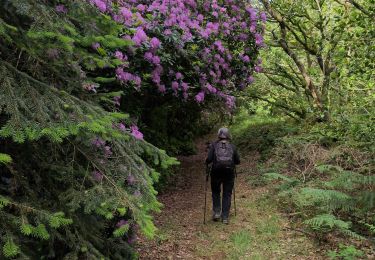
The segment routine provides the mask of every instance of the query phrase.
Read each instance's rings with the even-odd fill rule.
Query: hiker
[[[211,178],[211,185],[213,205],[213,221],[219,221],[221,217],[223,224],[229,224],[229,215],[231,203],[231,197],[235,179],[235,165],[240,164],[240,159],[236,147],[230,143],[231,139],[230,133],[227,128],[220,128],[218,132],[218,140],[211,144],[208,153],[206,164],[212,163]],[[221,202],[221,185],[223,190],[222,203]]]

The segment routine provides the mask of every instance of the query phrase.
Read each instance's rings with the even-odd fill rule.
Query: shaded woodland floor
[[[196,155],[185,157],[180,157],[181,166],[173,185],[158,198],[164,205],[162,212],[155,215],[155,223],[159,230],[154,241],[140,237],[137,248],[141,259],[326,259],[311,239],[302,233],[290,229],[288,219],[278,212],[275,203],[267,195],[267,188],[262,187],[258,188],[251,187],[245,177],[256,173],[256,162],[258,157],[256,153],[245,156],[238,170],[239,174],[236,183],[237,216],[234,216],[233,202],[231,211],[230,224],[225,226],[220,222],[212,222],[211,217],[211,204],[210,189],[207,193],[207,225],[203,224],[204,193],[205,175],[204,160],[206,155],[205,139],[197,140],[197,147],[198,151]]]

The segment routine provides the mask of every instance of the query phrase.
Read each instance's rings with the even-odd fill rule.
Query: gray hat
[[[218,138],[221,139],[231,139],[231,136],[228,128],[220,128],[218,131]]]

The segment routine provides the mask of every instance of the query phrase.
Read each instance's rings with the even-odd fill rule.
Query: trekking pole
[[[235,194],[235,182],[237,177],[236,166],[234,169],[234,174],[235,174],[234,178],[233,193],[234,204],[235,216],[237,215],[236,203]]]
[[[205,195],[204,210],[204,224],[206,224],[206,211],[207,197],[208,181],[209,179],[210,169],[207,163],[206,168],[206,174],[205,189]]]

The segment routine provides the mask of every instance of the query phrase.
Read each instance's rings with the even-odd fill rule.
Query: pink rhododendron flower
[[[179,83],[175,81],[171,83],[173,84],[171,86],[174,91],[177,91],[179,87]]]
[[[143,140],[143,135],[139,130],[137,126],[131,126],[131,133],[135,138],[139,140]]]
[[[179,72],[177,72],[175,76],[177,80],[182,79],[182,74]]]
[[[124,60],[124,54],[120,51],[116,51],[114,55],[116,58],[122,61]]]
[[[142,4],[138,4],[140,5],[136,5],[138,6],[136,7],[139,12],[143,12],[146,11],[146,6]]]
[[[121,122],[118,126],[119,129],[124,132],[126,131],[126,126],[122,123]]]
[[[250,61],[250,57],[247,55],[246,55],[242,57],[242,60],[247,63],[251,62]]]
[[[121,220],[117,222],[116,227],[119,228],[123,226],[128,224],[128,221],[121,219]]]
[[[267,16],[265,12],[261,12],[260,15],[260,19],[261,19],[263,23],[266,23],[267,19]]]
[[[57,5],[55,8],[56,12],[61,13],[62,13],[66,14],[68,11],[68,10],[64,5],[60,4],[61,5]]]
[[[166,88],[165,85],[161,84],[163,85],[159,85],[158,88],[159,92],[164,93],[166,92]]]
[[[91,0],[92,3],[97,6],[100,11],[102,12],[106,12],[107,8],[106,3],[104,1],[100,0]]]
[[[97,136],[94,140],[93,138],[92,145],[95,146],[97,148],[99,148],[105,145],[105,141],[98,137]]]
[[[258,65],[254,67],[254,71],[258,73],[262,72],[262,70],[263,70],[261,66]]]
[[[156,65],[160,64],[160,57],[156,56],[155,55],[152,59],[152,63],[154,63]]]
[[[136,45],[140,45],[148,39],[146,38],[148,38],[146,34],[142,28],[138,27],[137,30],[132,39]]]
[[[200,103],[204,101],[205,97],[205,93],[202,91],[198,93],[195,97],[196,102]]]
[[[125,21],[128,21],[132,19],[133,15],[133,14],[129,9],[125,7],[121,7],[120,9],[120,13],[121,13]]]
[[[100,47],[100,44],[96,42],[97,43],[93,43],[92,45],[92,48],[96,50]]]
[[[160,47],[160,43],[159,39],[158,39],[155,37],[153,37],[150,42],[150,45],[152,49],[156,49]]]
[[[255,37],[256,45],[261,46],[263,45],[263,36],[261,34],[257,33],[256,32]]]
[[[187,92],[189,88],[189,87],[188,83],[184,82],[182,82],[181,85],[182,90],[185,92]]]

